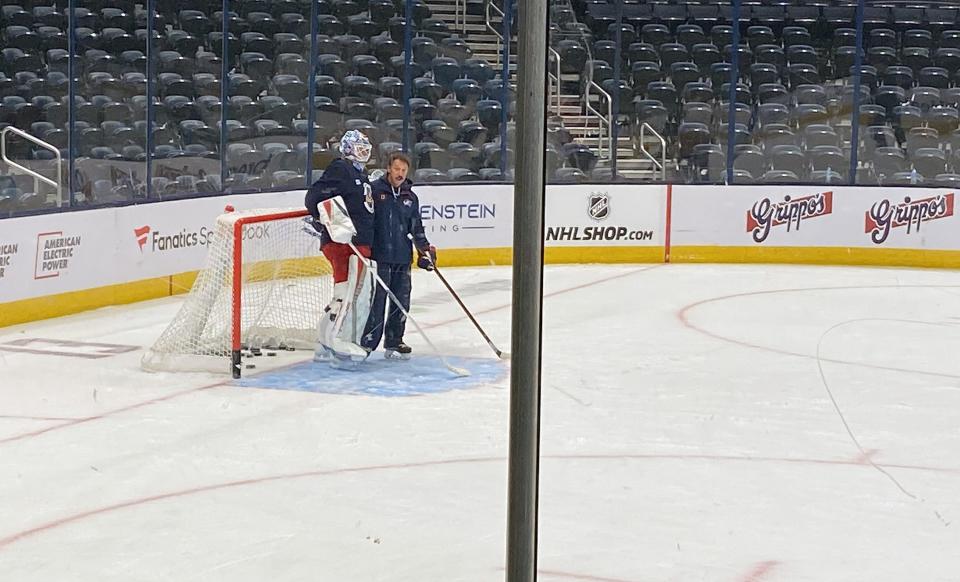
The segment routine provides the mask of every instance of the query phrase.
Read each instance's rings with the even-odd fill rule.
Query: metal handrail
[[[559,117],[561,113],[561,101],[560,97],[562,88],[561,83],[561,55],[552,47],[548,47],[549,53],[556,63],[556,73],[555,77],[552,72],[547,74],[552,78],[555,78],[556,81],[555,101],[556,113]]]
[[[495,10],[501,18],[501,24],[506,14],[496,6],[493,0],[490,0],[485,3],[485,22],[486,28],[496,36],[497,40],[497,59],[496,64],[498,67],[501,63],[502,54],[501,45],[504,40],[502,35],[491,23],[490,11],[491,7]]]
[[[39,181],[56,188],[58,208],[63,206],[62,185],[62,157],[59,149],[48,143],[30,134],[12,126],[6,126],[0,133],[0,159],[14,169],[33,177],[35,193],[39,193]],[[12,133],[54,153],[56,160],[57,181],[55,181],[39,173],[8,158],[6,145],[8,133]]]
[[[600,140],[598,146],[598,154],[601,158],[604,157],[603,153],[604,125],[607,125],[606,137],[609,143],[607,160],[613,156],[613,135],[611,124],[613,118],[612,109],[612,99],[610,95],[592,80],[592,70],[589,82],[586,84],[584,104],[588,113],[591,113],[599,119],[600,125]],[[596,89],[598,95],[601,99],[605,98],[607,103],[607,115],[605,118],[602,113],[593,108],[590,103],[590,91],[591,87]]]
[[[660,170],[662,180],[666,180],[666,154],[667,146],[665,138],[661,135],[651,126],[647,122],[643,122],[640,127],[640,142],[639,151],[648,159],[653,162],[655,167]],[[645,149],[645,132],[648,131],[661,143],[661,160],[659,161]]]

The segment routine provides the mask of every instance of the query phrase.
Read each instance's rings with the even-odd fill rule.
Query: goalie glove
[[[436,249],[433,245],[429,245],[425,250],[418,250],[418,254],[417,267],[429,271],[433,270],[436,263],[437,257]]]
[[[317,233],[323,233],[323,224],[319,218],[315,218],[311,216],[307,216],[302,220]]]
[[[356,234],[356,230],[352,221],[340,196],[321,201],[318,205],[319,218],[322,225],[326,228],[329,235],[332,240],[337,243],[346,244],[350,242]]]

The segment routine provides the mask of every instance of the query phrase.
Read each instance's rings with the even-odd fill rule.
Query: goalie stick
[[[506,360],[510,358],[509,352],[504,352],[497,348],[497,347],[480,325],[473,315],[449,283],[439,270],[430,253],[423,253],[428,259],[433,268],[433,270],[450,293],[474,325],[498,358]],[[408,239],[413,240],[413,236],[408,233]]]
[[[432,342],[418,323],[401,304],[399,300],[396,296],[379,276],[375,269],[371,268],[369,260],[361,254],[351,240],[348,244],[353,252],[372,274],[376,281],[386,292],[391,300],[401,311],[407,319],[413,323],[417,330],[424,339],[433,352],[437,355],[445,367],[454,374],[461,377],[470,376],[470,372],[465,369],[451,365]],[[303,229],[306,233],[319,238],[319,233],[310,226],[305,226]],[[341,210],[346,211],[341,206]]]

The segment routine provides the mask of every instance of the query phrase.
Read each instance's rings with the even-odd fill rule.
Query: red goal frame
[[[242,348],[241,327],[242,282],[243,284],[242,269],[243,231],[245,226],[252,224],[294,218],[305,217],[309,215],[306,209],[254,216],[246,216],[238,218],[233,224],[233,247],[232,251],[233,259],[232,297],[231,364],[232,377],[238,380],[241,376],[241,352]]]

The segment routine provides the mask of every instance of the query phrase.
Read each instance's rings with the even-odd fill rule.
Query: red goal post
[[[235,211],[228,206],[226,212],[218,217],[205,264],[178,313],[154,345],[143,357],[143,368],[155,371],[226,371],[225,359],[229,360],[231,375],[236,378],[241,376],[244,349],[266,348],[287,349],[312,349],[317,339],[316,328],[320,314],[332,295],[332,277],[330,265],[322,255],[316,237],[304,231],[308,227],[303,220],[309,213],[304,209],[262,209]]]

